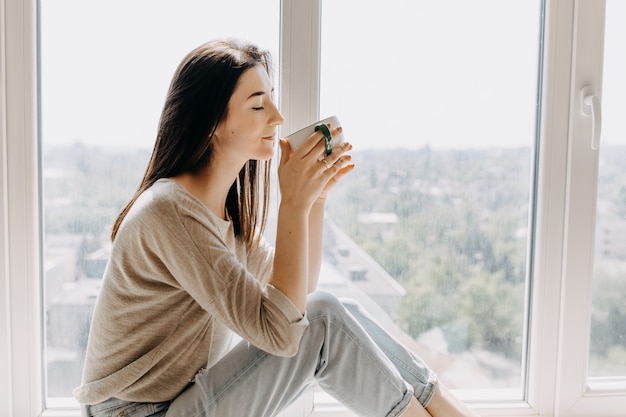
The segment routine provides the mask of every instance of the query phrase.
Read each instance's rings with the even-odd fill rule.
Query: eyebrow
[[[265,92],[261,91],[258,91],[253,93],[247,98],[250,99],[254,97],[261,96],[265,95]]]
[[[248,98],[248,100],[254,97],[266,95],[264,94],[267,94],[263,91],[259,91],[252,93]],[[275,90],[273,87],[271,90],[272,94]]]

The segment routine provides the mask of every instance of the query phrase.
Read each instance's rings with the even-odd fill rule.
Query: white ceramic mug
[[[336,116],[331,116],[316,122],[297,131],[289,135],[285,138],[289,143],[291,147],[294,151],[298,149],[307,138],[312,135],[315,131],[315,127],[320,124],[330,125],[332,130],[333,129],[340,126],[340,122]],[[343,131],[339,135],[333,136],[332,141],[332,146],[334,147],[344,142]]]

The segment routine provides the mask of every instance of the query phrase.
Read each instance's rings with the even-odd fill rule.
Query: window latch
[[[585,115],[591,117],[592,128],[591,147],[592,150],[598,150],[600,142],[602,117],[601,116],[601,102],[599,97],[594,92],[592,86],[586,85],[581,90],[581,112]]]

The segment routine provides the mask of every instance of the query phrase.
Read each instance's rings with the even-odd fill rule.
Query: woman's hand
[[[331,155],[325,156],[325,143],[322,133],[318,131],[312,134],[297,151],[293,151],[285,139],[280,139],[281,157],[278,171],[281,196],[281,202],[297,206],[301,205],[308,210],[314,202],[325,199],[328,193],[337,183],[340,179],[354,168],[350,155],[346,154],[353,147],[347,142],[334,147]],[[331,129],[331,135],[335,136],[341,133],[341,127]]]
[[[278,170],[281,198],[278,214],[275,254],[272,275],[268,282],[288,297],[301,312],[305,311],[307,293],[315,289],[321,257],[321,236],[323,216],[323,203],[329,190],[347,173],[353,169],[350,156],[345,153],[351,149],[351,144],[338,145],[329,156],[325,156],[325,141],[321,132],[315,132],[294,152],[285,138],[280,140],[281,156]],[[331,135],[336,135],[341,132],[340,128],[331,129]]]

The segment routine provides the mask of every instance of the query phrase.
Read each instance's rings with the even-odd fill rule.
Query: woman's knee
[[[360,303],[356,300],[352,298],[344,297],[340,297],[338,298],[342,305],[348,309],[350,311],[363,309]]]
[[[310,319],[318,316],[325,315],[338,316],[345,315],[347,311],[341,301],[333,295],[329,293],[321,291],[319,291],[309,294],[307,301],[307,314]]]

